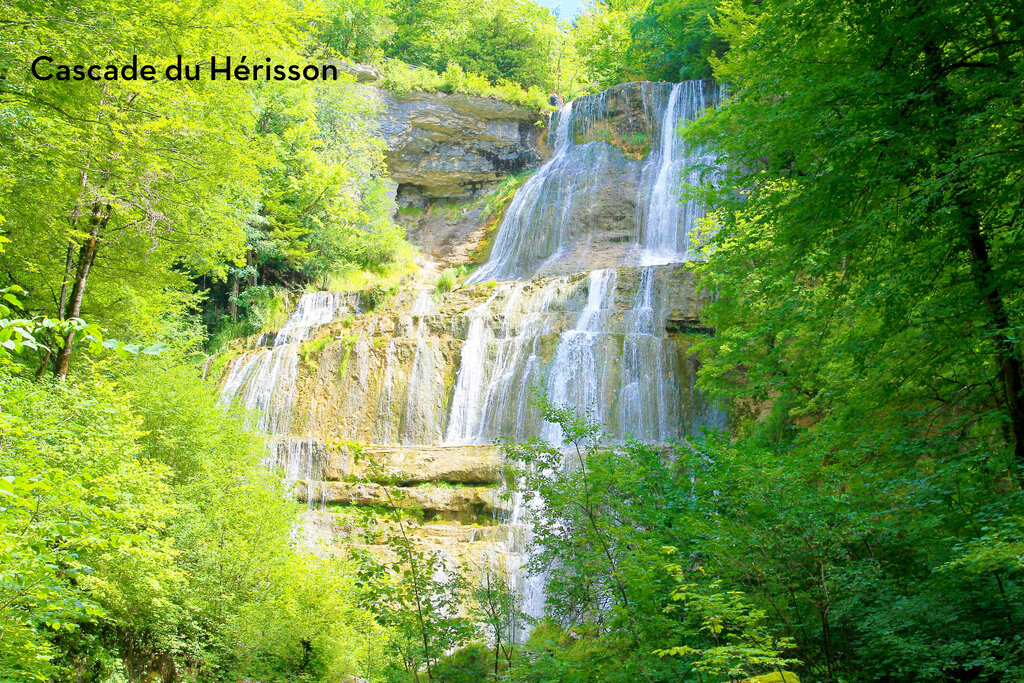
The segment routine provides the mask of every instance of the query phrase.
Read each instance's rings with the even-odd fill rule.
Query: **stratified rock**
[[[416,92],[400,97],[385,91],[378,91],[385,108],[381,121],[381,130],[387,142],[386,160],[391,176],[398,184],[399,205],[422,205],[425,199],[465,199],[473,196],[507,175],[517,173],[540,162],[544,119],[538,111],[492,99],[456,93]]]
[[[498,483],[501,468],[496,448],[489,446],[368,446],[359,453],[358,459],[349,451],[331,453],[325,475],[329,479],[340,479],[350,475],[376,482],[406,486],[430,482],[444,482],[454,484],[493,485]]]
[[[473,202],[494,189],[498,182],[510,175],[520,173],[540,163],[545,150],[543,142],[546,119],[539,111],[493,99],[457,93],[415,92],[400,96],[381,89],[371,88],[381,103],[380,131],[386,142],[386,161],[391,177],[397,185],[396,200],[401,210],[398,219],[406,227],[409,240],[426,253],[441,259],[482,226],[485,217],[480,204]]]
[[[391,487],[368,482],[325,482],[322,489],[323,502],[350,505],[390,507],[408,511],[421,511],[456,518],[469,519],[482,515],[492,515],[504,505],[496,489],[485,487]],[[301,489],[307,484],[301,483],[296,489]],[[299,490],[297,495],[303,495],[305,490]]]

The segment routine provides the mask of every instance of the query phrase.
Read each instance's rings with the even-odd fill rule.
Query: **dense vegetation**
[[[1024,309],[1024,7],[1008,0],[854,1],[794,0],[606,0],[568,24],[532,2],[340,0],[172,4],[0,0],[0,324],[0,681],[337,681],[354,674],[374,680],[669,681],[723,682],[786,669],[809,681],[1015,681],[1024,679],[1024,351],[1021,340]],[[316,559],[298,538],[296,512],[276,474],[261,466],[267,444],[236,410],[224,410],[196,367],[205,350],[279,324],[286,293],[403,271],[412,251],[393,222],[379,142],[369,131],[374,106],[351,84],[59,83],[30,80],[19,67],[44,49],[58,61],[112,63],[174,55],[265,54],[282,63],[341,58],[383,64],[385,86],[495,94],[535,106],[551,88],[569,97],[632,79],[716,78],[729,83],[730,99],[685,132],[717,149],[730,172],[703,193],[716,232],[700,277],[715,298],[704,314],[715,335],[698,340],[702,389],[731,410],[733,433],[662,447],[603,444],[599,424],[539,399],[546,418],[561,425],[574,467],[561,468],[563,453],[539,440],[506,445],[514,481],[544,501],[534,569],[549,573],[547,615],[523,645],[513,645],[525,617],[499,570],[473,586],[410,541],[399,514],[388,527],[394,558]],[[437,290],[451,288],[457,272],[448,270]]]

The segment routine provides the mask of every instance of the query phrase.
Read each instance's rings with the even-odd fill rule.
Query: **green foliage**
[[[555,624],[539,625],[514,662],[517,680],[635,680],[640,670],[651,680],[734,680],[792,667],[817,680],[937,680],[968,670],[978,680],[1014,680],[1024,673],[1024,648],[1012,625],[1020,622],[1024,573],[1019,557],[1022,496],[986,451],[944,454],[938,443],[903,440],[901,457],[851,444],[844,433],[828,439],[812,434],[765,446],[765,431],[735,441],[713,436],[666,451],[631,442],[614,448],[600,445],[600,427],[570,410],[539,401],[544,418],[558,425],[566,449],[536,440],[505,446],[519,488],[537,493],[545,511],[534,527],[539,546],[530,569],[549,574],[546,611]]]
[[[63,319],[82,316],[135,338],[152,339],[168,314],[189,308],[189,273],[222,277],[244,242],[245,215],[255,198],[256,169],[265,157],[248,142],[254,120],[246,91],[234,83],[169,82],[111,81],[101,88],[90,82],[38,81],[26,69],[43,44],[56,63],[131,63],[134,54],[140,63],[164,64],[168,56],[184,52],[196,55],[252,52],[255,45],[278,60],[294,54],[296,11],[278,2],[244,9],[229,3],[208,3],[199,11],[158,9],[153,6],[23,2],[8,0],[2,4],[3,17],[21,28],[8,28],[0,48],[0,61],[20,67],[9,70],[0,88],[0,177],[11,180],[0,201],[11,243],[2,259],[5,282],[26,289],[25,308]],[[77,302],[73,292],[78,282],[85,286],[85,302]],[[159,28],[165,21],[176,25],[174,37]]]
[[[241,418],[218,409],[216,390],[185,368],[162,368],[153,362],[136,361],[113,380],[98,371],[93,377],[35,383],[8,371],[0,372],[0,545],[0,570],[5,578],[0,590],[0,664],[3,680],[49,680],[80,676],[104,677],[122,669],[131,681],[169,670],[207,678],[260,676],[261,680],[332,680],[382,665],[383,654],[350,644],[387,641],[387,635],[354,602],[350,571],[330,563],[313,561],[294,550],[291,539],[297,506],[287,499],[275,474],[259,465],[265,448],[262,437],[246,431]]]
[[[387,0],[332,0],[327,2],[323,16],[317,22],[314,36],[319,45],[358,62],[368,63],[377,61],[382,53],[382,44],[394,34],[396,27],[389,13],[391,3]]]
[[[544,511],[534,528],[537,550],[531,559],[531,570],[548,575],[546,615],[564,628],[571,645],[567,660],[554,663],[527,651],[525,680],[548,680],[557,671],[562,680],[635,680],[636,675],[660,681],[680,675],[689,668],[683,663],[653,654],[685,638],[684,622],[665,609],[671,604],[672,584],[662,548],[668,544],[688,548],[687,528],[682,522],[695,506],[684,480],[676,474],[659,449],[633,442],[621,447],[604,447],[600,426],[565,406],[555,406],[538,396],[542,418],[556,425],[565,449],[535,438],[522,444],[505,444],[506,457],[512,465],[512,479],[523,492],[536,492]],[[574,653],[591,651],[615,653],[613,660],[597,654],[594,670],[578,671]]]
[[[503,80],[493,83],[486,78],[474,73],[466,73],[457,62],[449,62],[442,73],[423,67],[415,67],[391,58],[385,65],[383,84],[387,89],[400,95],[418,91],[436,91],[452,93],[459,93],[492,98],[540,110],[549,109],[548,99],[542,90],[534,86],[527,88]]]
[[[333,337],[325,336],[316,339],[303,342],[300,349],[300,356],[302,363],[310,363],[314,357],[318,356],[333,340]]]
[[[446,268],[440,275],[435,286],[435,296],[451,291],[457,283],[467,275],[469,270],[465,265]]]
[[[106,614],[102,601],[78,588],[82,581],[90,581],[100,557],[111,551],[139,557],[149,546],[166,547],[159,538],[159,528],[170,512],[165,496],[165,469],[158,463],[136,459],[139,421],[117,419],[128,412],[125,399],[108,383],[96,382],[85,392],[57,382],[34,384],[13,375],[8,367],[0,371],[0,547],[0,573],[4,578],[0,590],[0,676],[7,681],[48,681],[64,669],[56,642]],[[133,567],[123,567],[127,580],[142,578]],[[65,415],[79,416],[79,420],[67,421]]]
[[[486,645],[479,643],[473,643],[441,659],[434,669],[433,675],[440,681],[447,683],[478,683],[487,679],[495,674],[493,654]]]
[[[391,17],[396,28],[385,48],[388,56],[423,68],[441,71],[456,63],[462,69],[477,73],[484,83],[499,85],[504,84],[509,93],[515,88],[522,90],[545,89],[554,84],[551,52],[560,35],[556,21],[550,11],[531,0],[510,0],[497,4],[474,0],[468,3],[449,0],[415,0],[394,5]]]
[[[55,63],[149,63],[163,66],[172,55],[258,54],[279,63],[302,63],[323,6],[300,9],[287,3],[208,3],[197,11],[95,2],[84,5],[5,0],[0,7],[7,23],[0,61],[17,66],[0,84],[0,210],[11,241],[0,261],[0,287],[21,286],[28,319],[40,315],[53,320],[87,319],[136,344],[166,341],[169,328],[188,329],[188,316],[202,306],[206,325],[218,334],[240,332],[237,307],[249,287],[283,285],[293,290],[353,268],[381,271],[405,248],[404,233],[389,220],[392,207],[383,179],[382,144],[368,124],[377,117],[375,107],[346,76],[337,83],[255,83],[200,80],[107,81],[100,87],[89,81],[36,80],[26,67],[46,44]],[[56,373],[66,375],[73,340],[53,352]]]
[[[395,560],[383,562],[366,554],[357,557],[358,567],[357,579],[363,598],[362,606],[375,615],[378,622],[392,633],[389,646],[407,675],[425,669],[432,680],[435,676],[434,671],[446,652],[461,646],[474,636],[476,629],[468,619],[459,615],[460,606],[466,595],[468,586],[461,574],[449,567],[440,553],[419,548],[404,527],[406,523],[392,505],[384,514],[391,516],[398,530],[381,540],[396,552]]]
[[[628,0],[621,2],[596,2],[575,21],[568,35],[573,51],[573,61],[579,64],[575,77],[583,91],[599,90],[624,82],[636,80],[671,81],[709,78],[712,74],[712,65],[729,50],[729,40],[720,25],[721,6],[732,6],[717,0]]]
[[[25,357],[24,351],[36,351],[37,375],[41,376],[49,368],[48,361],[54,353],[78,343],[87,343],[90,350],[96,352],[111,350],[121,357],[138,354],[158,355],[167,349],[167,345],[161,342],[147,346],[126,343],[115,339],[103,339],[103,331],[98,325],[89,323],[79,318],[63,320],[54,320],[44,316],[36,316],[30,319],[8,317],[24,309],[17,295],[25,293],[21,287],[14,285],[0,289],[0,359],[6,359],[12,354],[31,366],[32,360]]]
[[[494,650],[486,657],[476,655],[472,658],[477,662],[489,662],[493,664],[493,673],[496,679],[503,669],[510,669],[513,665],[516,652],[516,644],[528,623],[528,617],[523,613],[522,596],[517,593],[510,583],[516,579],[500,564],[496,567],[491,565],[481,568],[478,584],[471,593],[474,615],[479,623],[485,630]]]
[[[766,612],[751,607],[740,591],[725,591],[719,579],[704,587],[686,580],[682,566],[669,564],[668,569],[680,582],[672,592],[672,600],[680,605],[671,605],[669,609],[678,607],[686,611],[697,633],[710,635],[714,643],[701,647],[686,645],[656,651],[660,655],[680,656],[691,659],[693,670],[718,680],[724,676],[732,683],[753,673],[773,669],[781,672],[784,667],[800,663],[797,659],[781,657],[780,652],[794,648],[794,640],[787,638],[777,638],[771,635],[765,623]]]
[[[715,73],[734,85],[725,107],[693,126],[691,136],[714,145],[731,161],[728,181],[703,197],[715,210],[716,235],[708,262],[700,269],[716,298],[704,315],[718,334],[701,342],[703,387],[740,405],[772,404],[771,422],[747,427],[748,442],[779,451],[773,470],[794,484],[778,487],[793,497],[789,506],[767,505],[779,526],[750,542],[781,553],[784,530],[804,524],[815,548],[788,545],[789,562],[819,575],[791,596],[788,609],[820,614],[813,629],[803,620],[793,624],[802,659],[817,673],[832,679],[854,670],[862,680],[929,680],[964,671],[985,680],[1020,677],[1020,646],[1007,626],[1017,622],[1021,574],[1015,561],[1024,443],[1022,385],[1020,205],[1016,186],[1024,171],[1024,159],[1008,120],[1020,116],[1024,46],[1020,9],[998,4],[948,1],[923,6],[848,2],[840,7],[809,2],[723,5],[720,27],[733,46]],[[793,587],[789,571],[758,584]],[[889,606],[883,613],[870,605],[881,599]]]

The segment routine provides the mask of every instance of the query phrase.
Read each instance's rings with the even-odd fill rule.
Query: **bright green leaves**
[[[768,629],[766,612],[752,607],[742,592],[725,588],[719,579],[703,586],[688,580],[685,572],[680,565],[668,565],[668,569],[678,582],[671,594],[672,603],[665,610],[684,610],[696,634],[708,636],[702,646],[682,645],[656,651],[659,656],[681,657],[690,661],[694,669],[716,680],[725,677],[731,681],[756,674],[778,671],[800,664],[799,660],[780,654],[794,649],[795,643],[791,638],[776,638]]]
[[[574,675],[562,672],[563,680],[635,680],[646,672],[662,677],[679,675],[687,667],[683,663],[655,656],[653,651],[675,645],[681,622],[664,609],[670,603],[671,583],[664,546],[690,548],[694,528],[687,515],[695,514],[697,502],[688,495],[689,485],[669,462],[663,449],[634,442],[615,447],[603,443],[601,426],[567,406],[555,406],[538,395],[537,402],[545,419],[558,426],[564,448],[534,438],[524,443],[503,445],[510,468],[508,479],[523,497],[535,497],[534,552],[529,569],[547,576],[545,615],[558,623],[573,627],[571,635],[596,647],[620,653],[600,676],[585,670]]]
[[[117,503],[119,495],[132,490],[140,466],[132,463],[123,474],[133,479],[118,481],[115,459],[130,451],[131,425],[112,423],[110,411],[100,411],[100,419],[89,426],[66,422],[61,409],[73,411],[89,402],[80,392],[60,386],[49,396],[46,390],[3,374],[0,378],[0,512],[0,632],[0,671],[5,680],[50,680],[59,669],[54,661],[58,654],[50,640],[59,632],[73,632],[105,615],[97,600],[78,588],[90,581],[98,555],[148,541],[144,530],[124,528],[124,509]],[[141,497],[132,504],[145,508]],[[97,415],[84,409],[82,415]]]
[[[85,660],[103,677],[136,665],[136,652],[147,654],[133,676],[149,675],[148,662],[170,661],[199,666],[221,678],[258,677],[264,681],[336,680],[382,665],[388,633],[355,604],[352,572],[334,562],[309,560],[292,545],[297,506],[284,495],[278,474],[260,465],[266,451],[263,438],[246,430],[242,419],[217,408],[218,392],[187,367],[170,369],[141,356],[116,383],[83,373],[64,382],[45,380],[38,383],[0,371],[0,632],[0,679],[18,681],[63,679]]]
[[[89,323],[79,318],[63,320],[54,320],[44,316],[37,316],[31,319],[6,317],[23,308],[17,294],[24,294],[24,290],[16,285],[0,289],[0,354],[9,353],[20,354],[24,351],[34,351],[40,353],[41,372],[46,370],[45,365],[51,354],[69,344],[86,344],[92,352],[113,351],[121,358],[139,354],[158,355],[168,350],[168,345],[162,342],[148,345],[126,343],[115,339],[104,339],[103,331],[98,325]]]
[[[985,440],[999,422],[1000,387],[989,384],[1002,353],[1021,354],[997,339],[1020,326],[1021,265],[1018,234],[1019,205],[1006,194],[1006,179],[1020,175],[1024,160],[1004,129],[1007,98],[1019,97],[1019,84],[997,65],[1020,69],[1019,14],[1003,6],[984,7],[951,1],[919,9],[903,7],[895,18],[885,4],[848,3],[841,7],[786,1],[751,8],[740,2],[720,5],[721,26],[734,48],[718,66],[717,76],[733,84],[731,97],[721,109],[693,127],[691,134],[717,146],[730,167],[728,183],[703,191],[720,227],[708,265],[702,268],[705,286],[719,294],[705,313],[719,336],[705,342],[704,387],[724,395],[762,398],[780,393],[788,398],[793,418],[808,424],[836,420],[852,433],[927,416],[930,427],[959,432],[968,420],[970,439]],[[990,44],[986,14],[1006,31],[1002,34],[1014,47],[999,51]],[[980,261],[966,238],[973,229],[989,247]],[[995,320],[988,294],[1001,298],[1008,325]],[[975,52],[988,67],[963,67],[961,56]],[[988,273],[987,284],[979,286],[978,268]],[[986,217],[971,228],[970,215]]]

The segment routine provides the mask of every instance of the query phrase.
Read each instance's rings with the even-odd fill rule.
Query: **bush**
[[[440,275],[435,288],[435,294],[439,295],[451,291],[457,282],[468,274],[469,270],[464,264],[459,266],[447,268]]]
[[[466,73],[458,62],[449,62],[444,73],[440,74],[430,69],[411,66],[397,60],[388,60],[385,65],[382,83],[385,88],[400,96],[416,91],[458,93],[490,98],[543,111],[551,110],[546,96],[538,87],[526,89],[518,84],[502,79],[492,83],[486,78],[476,73]]]

